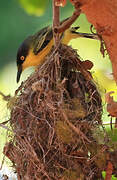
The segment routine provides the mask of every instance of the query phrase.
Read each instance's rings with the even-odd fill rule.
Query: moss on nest
[[[14,136],[12,141],[5,146],[4,152],[6,155],[12,162],[18,175],[18,179],[28,180],[30,179],[34,180],[57,179],[70,179],[74,180],[79,178],[85,180],[87,176],[91,179],[97,179],[101,177],[101,171],[93,159],[90,163],[90,158],[95,154],[91,149],[98,146],[91,132],[101,124],[101,117],[102,111],[101,98],[90,74],[88,70],[91,65],[92,65],[90,61],[86,61],[82,62],[76,51],[69,47],[61,44],[57,52],[54,48],[46,58],[45,63],[40,67],[24,82],[21,85],[16,92],[16,100],[14,106],[11,111],[11,116],[10,123]],[[56,52],[59,56],[59,60],[55,58]]]

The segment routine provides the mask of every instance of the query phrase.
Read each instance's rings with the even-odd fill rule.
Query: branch
[[[60,23],[59,18],[59,13],[60,15],[59,10],[59,6],[56,6],[56,0],[53,0],[53,29],[56,27],[58,27]],[[55,48],[57,48],[60,41],[59,34],[58,33],[54,33],[54,32],[53,30],[54,36],[54,42]]]
[[[0,96],[2,96],[3,100],[8,101],[10,100],[11,96],[9,94],[8,96],[4,95],[0,90]]]
[[[79,9],[77,10],[76,10],[70,18],[63,23],[62,24],[62,25],[58,27],[56,25],[55,28],[53,29],[55,33],[62,33],[63,32],[70,27],[79,16],[81,12],[81,10]]]

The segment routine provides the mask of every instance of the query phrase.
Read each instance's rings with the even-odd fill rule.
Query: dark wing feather
[[[53,37],[53,35],[52,28],[48,27],[46,27],[44,28],[34,35],[35,39],[34,37],[34,51],[33,51],[36,56],[41,50],[42,50],[46,47]]]
[[[36,56],[40,51],[44,49],[52,39],[53,38],[53,34],[52,27],[48,26],[42,29],[37,33],[34,35],[34,50],[33,51]],[[60,24],[61,24],[68,20],[70,18],[67,18],[63,20]],[[62,32],[61,37],[62,39],[63,34]]]

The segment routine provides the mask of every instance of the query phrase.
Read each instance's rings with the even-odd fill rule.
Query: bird
[[[16,79],[17,83],[19,82],[21,75],[24,70],[25,69],[32,66],[38,66],[44,63],[44,60],[51,50],[54,44],[53,35],[53,31],[52,26],[46,26],[37,32],[33,35],[28,36],[23,42],[20,46],[17,52],[17,61],[16,59],[17,67],[17,77]],[[93,39],[99,39],[98,35],[97,34],[85,33],[78,32],[76,31],[80,28],[78,26],[76,27],[71,27],[66,30],[62,33],[60,35],[61,43],[66,45],[71,41],[69,40],[75,39],[81,37]],[[65,20],[60,23],[62,24]]]

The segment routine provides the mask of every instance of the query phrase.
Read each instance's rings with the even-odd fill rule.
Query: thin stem
[[[63,32],[70,27],[79,16],[81,12],[81,10],[79,9],[73,13],[73,15],[64,22],[63,21],[62,25],[58,26],[60,27],[54,26],[54,31],[55,33],[59,33]]]
[[[60,42],[60,37],[59,33],[56,33],[53,31],[54,45],[55,48],[57,52],[56,51],[55,58],[55,69],[56,79],[58,82],[60,77],[59,70],[59,56],[58,49]],[[59,19],[60,12],[59,11],[59,6],[56,6],[56,0],[53,0],[53,30],[54,30],[55,27],[59,27],[60,22]]]
[[[60,22],[59,19],[59,14],[60,14],[59,10],[59,6],[56,6],[56,0],[53,0],[53,30],[55,27],[59,27]],[[57,48],[60,41],[59,34],[60,33],[54,33],[53,31],[54,35],[54,42],[55,48]]]

